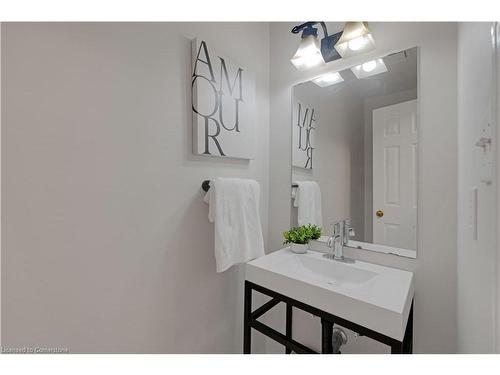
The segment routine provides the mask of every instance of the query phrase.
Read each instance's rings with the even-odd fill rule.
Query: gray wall
[[[395,256],[354,250],[346,252],[348,256],[415,271],[416,282],[414,351],[418,353],[452,353],[456,351],[456,330],[457,326],[456,297],[457,199],[457,167],[456,163],[457,145],[456,59],[457,47],[456,33],[458,26],[454,23],[369,23],[377,44],[377,49],[372,55],[398,51],[415,46],[420,46],[420,101],[421,149],[419,191],[418,253],[416,261]],[[270,167],[269,243],[271,249],[278,249],[281,245],[280,233],[287,228],[290,222],[289,198],[290,186],[290,102],[291,88],[294,84],[310,79],[327,68],[313,72],[299,72],[288,62],[297,47],[298,38],[290,33],[293,23],[272,23],[271,28],[271,73],[270,98],[271,102]],[[302,320],[296,322],[296,333],[309,337],[317,332],[320,323],[305,315]],[[360,62],[367,56],[330,63],[327,69],[341,69]],[[352,350],[374,352],[382,349],[361,340],[352,343]],[[342,25],[329,25],[332,32]],[[272,344],[268,344],[269,351],[277,350]]]
[[[49,346],[66,347],[72,352],[193,352],[241,352],[242,314],[242,268],[236,267],[222,274],[215,274],[213,227],[207,220],[208,206],[201,201],[200,181],[217,176],[236,176],[258,179],[262,189],[261,211],[263,226],[267,230],[269,101],[269,28],[267,23],[185,23],[21,24],[3,23],[2,32],[2,233],[2,345],[7,347],[26,346]],[[194,157],[191,153],[190,60],[190,39],[196,36],[205,38],[229,57],[244,64],[256,73],[258,157],[251,162]]]

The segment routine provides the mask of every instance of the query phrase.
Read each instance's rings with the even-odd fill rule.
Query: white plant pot
[[[291,251],[298,254],[302,254],[306,253],[308,249],[308,245],[306,244],[301,244],[291,243],[290,247]]]

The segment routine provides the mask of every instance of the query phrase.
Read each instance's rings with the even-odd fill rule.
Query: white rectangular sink
[[[353,263],[344,263],[324,258],[322,253],[309,251],[305,254],[295,254],[286,248],[249,262],[246,266],[246,279],[252,282],[312,306],[400,341],[403,339],[414,292],[413,273],[360,261]]]

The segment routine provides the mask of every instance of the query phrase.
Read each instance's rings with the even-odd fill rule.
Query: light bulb
[[[294,56],[292,57],[291,61],[297,69],[307,69],[324,63],[324,61],[320,50],[319,43],[316,37],[310,35],[302,39],[300,44]]]
[[[360,37],[348,41],[348,48],[352,51],[358,51],[364,48],[368,42],[364,36],[360,36]]]
[[[362,63],[362,67],[363,71],[367,72],[371,72],[372,71],[376,68],[377,64],[378,63],[374,60],[367,62],[363,64]]]
[[[325,87],[342,82],[343,82],[343,78],[341,76],[338,72],[330,72],[322,75],[312,80],[312,82],[321,87]]]
[[[382,73],[387,72],[387,68],[382,58],[377,58],[379,59],[372,60],[359,65],[352,67],[351,70],[359,80],[359,78],[364,78],[368,77]]]
[[[334,46],[338,53],[345,58],[361,53],[367,52],[375,48],[375,42],[366,22],[346,22],[340,38]]]

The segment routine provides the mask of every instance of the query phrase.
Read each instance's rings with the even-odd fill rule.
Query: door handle
[[[382,210],[378,210],[377,212],[376,210],[376,216],[379,217],[379,218],[384,216],[384,212]]]

